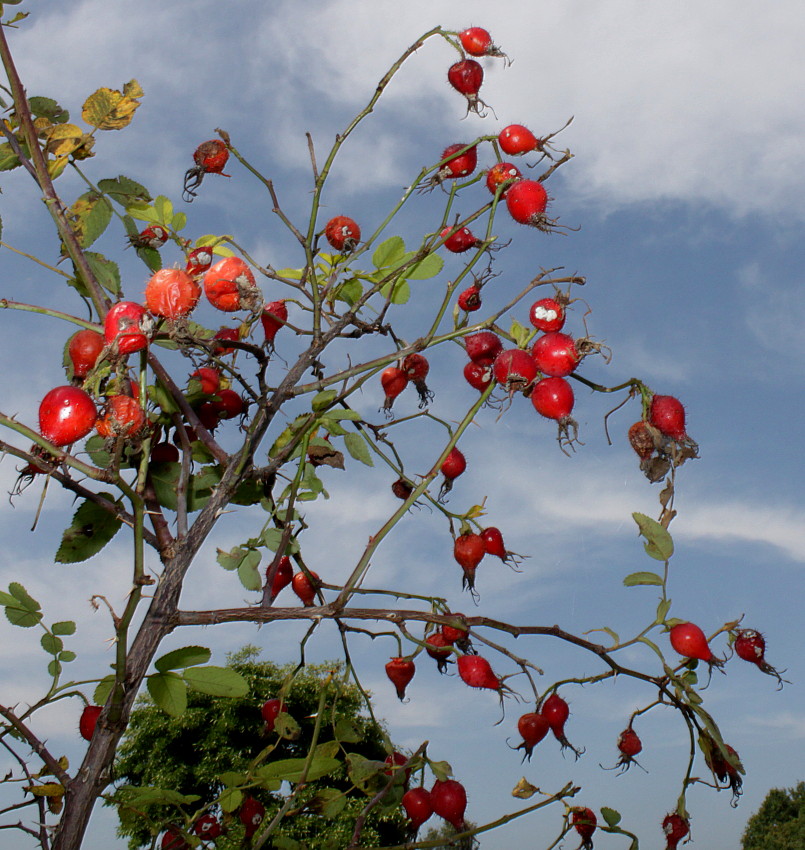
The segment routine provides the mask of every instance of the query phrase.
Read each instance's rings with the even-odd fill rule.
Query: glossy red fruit
[[[390,411],[396,398],[402,393],[409,383],[409,379],[406,373],[401,368],[394,366],[388,366],[381,374],[381,384],[385,396],[382,408],[385,411]]]
[[[558,377],[549,377],[543,379],[536,384],[530,396],[534,408],[544,417],[560,421],[567,419],[573,410],[574,402],[574,396],[572,388],[564,378]]]
[[[143,330],[146,314],[146,308],[135,302],[124,301],[114,304],[109,310],[104,321],[104,336],[106,344],[110,346],[113,352],[124,356],[145,348],[148,344],[148,339]]]
[[[136,248],[150,248],[156,250],[163,246],[170,236],[167,229],[158,224],[153,224],[145,228],[136,235],[128,237],[131,245]]]
[[[457,665],[460,678],[470,687],[500,691],[501,687],[500,679],[496,676],[487,660],[478,655],[466,654],[458,657]]]
[[[237,348],[225,344],[225,342],[236,341],[240,341],[240,334],[238,328],[223,327],[212,336],[214,341],[213,348],[214,353],[222,356],[237,351]]]
[[[447,160],[439,169],[438,175],[441,180],[468,176],[473,173],[477,165],[477,146],[467,147],[466,143],[454,143],[444,149],[440,159]]]
[[[454,542],[454,558],[462,568],[464,574],[463,579],[463,585],[473,590],[475,581],[475,572],[485,553],[484,539],[479,534],[468,532],[458,536]]]
[[[278,714],[287,710],[285,705],[279,698],[272,698],[263,703],[260,710],[262,718],[265,722],[265,733],[270,734],[274,733],[276,719]]]
[[[493,55],[489,52],[495,49],[491,36],[488,31],[480,27],[470,27],[459,33],[459,39],[464,50],[469,54],[473,56]]]
[[[216,394],[217,399],[212,401],[211,403],[219,419],[231,419],[243,415],[247,409],[247,403],[238,393],[230,389],[219,389]]]
[[[466,312],[473,312],[478,310],[482,306],[481,301],[481,290],[477,285],[473,285],[461,292],[457,300],[458,308]]]
[[[618,749],[622,755],[631,758],[638,754],[642,751],[642,743],[638,735],[630,726],[620,733],[617,744]]]
[[[317,573],[309,571],[311,579],[303,572],[299,572],[294,575],[292,579],[292,588],[294,592],[306,607],[312,606],[316,597],[316,592],[319,586],[319,577]]]
[[[220,422],[218,413],[212,401],[204,401],[195,408],[195,412],[201,423],[210,433],[216,429]]]
[[[531,352],[537,369],[545,375],[553,377],[565,377],[575,371],[581,359],[577,349],[575,340],[570,335],[560,332],[550,332],[538,337],[532,348]]]
[[[398,698],[402,701],[405,697],[406,688],[414,676],[415,672],[415,664],[410,658],[396,657],[392,657],[390,661],[386,663],[385,668],[386,675],[395,687]]]
[[[150,454],[150,461],[156,463],[161,463],[178,462],[180,459],[180,453],[178,448],[170,442],[162,442],[152,446]]]
[[[72,366],[73,376],[84,379],[94,367],[105,344],[103,335],[90,329],[81,329],[70,338],[68,345],[68,353]]]
[[[737,655],[744,660],[754,663],[762,672],[776,677],[781,688],[784,681],[781,676],[781,672],[776,669],[765,660],[766,643],[762,634],[752,629],[742,629],[737,632],[734,644],[734,648]]]
[[[398,781],[402,780],[403,787],[407,789],[412,768],[408,766],[402,771],[399,769],[408,762],[408,757],[400,752],[395,751],[387,756],[384,761],[387,766],[383,774],[387,776],[398,775]]]
[[[491,366],[496,358],[502,351],[502,342],[492,331],[480,331],[480,332],[464,337],[464,343],[467,354],[471,361],[482,366]]]
[[[463,372],[465,379],[472,387],[480,392],[484,392],[493,381],[492,369],[491,366],[485,366],[471,361],[465,365]]]
[[[543,703],[540,710],[541,714],[545,718],[554,734],[557,739],[564,737],[564,727],[570,712],[568,704],[564,699],[554,692],[548,696]]]
[[[496,556],[505,561],[509,553],[506,550],[502,534],[497,527],[487,527],[481,533],[485,551],[488,554]]]
[[[690,830],[688,821],[677,813],[676,812],[666,815],[662,822],[662,828],[666,838],[666,850],[676,850],[680,841],[688,835]]]
[[[465,622],[464,615],[460,613],[456,613],[451,615],[455,618],[452,625],[443,625],[441,630],[446,639],[452,644],[456,644],[462,647],[466,647],[469,642],[469,629]]]
[[[444,673],[447,669],[447,663],[452,653],[451,650],[453,643],[449,641],[443,632],[441,631],[432,633],[426,637],[425,641],[427,654],[436,661],[439,672]]]
[[[198,818],[193,826],[194,833],[203,839],[212,840],[221,836],[222,832],[222,825],[214,815],[207,813]]]
[[[471,231],[467,226],[454,231],[452,227],[446,227],[440,232],[440,236],[444,239],[444,247],[452,253],[462,253],[479,246],[482,242]]]
[[[88,705],[83,708],[79,723],[79,732],[82,738],[88,741],[91,740],[95,730],[98,718],[104,707],[96,705]]]
[[[421,825],[431,817],[433,810],[430,792],[426,789],[422,787],[417,787],[409,790],[404,793],[401,802],[411,823],[411,827],[414,831],[418,830]]]
[[[196,276],[205,272],[211,267],[214,256],[212,248],[206,247],[198,247],[189,252],[186,259],[186,266],[185,271],[192,276]]]
[[[293,569],[291,561],[288,556],[282,556],[279,561],[272,585],[271,594],[272,600],[287,586],[293,581]]]
[[[146,285],[145,294],[145,305],[152,314],[162,318],[175,319],[188,315],[197,305],[202,289],[186,271],[179,269],[162,268],[151,277]]]
[[[261,802],[254,798],[249,796],[244,799],[239,810],[238,815],[245,828],[245,835],[248,839],[253,836],[263,821],[265,816],[265,807]]]
[[[517,222],[521,224],[539,227],[544,227],[546,222],[545,213],[549,196],[541,182],[527,179],[522,179],[515,182],[508,190],[506,196],[506,204],[511,217]]]
[[[70,386],[62,386],[50,390],[41,401],[39,409],[39,430],[44,437],[56,446],[63,446],[73,443],[87,435],[93,429],[97,416],[96,407],[91,397],[81,388]]]
[[[214,264],[204,276],[203,283],[206,296],[212,305],[221,311],[230,312],[241,310],[255,310],[259,305],[262,297],[256,284],[254,276],[248,265],[238,257],[227,257]]]
[[[493,372],[495,379],[510,395],[517,392],[527,392],[538,376],[537,364],[530,353],[522,349],[510,349],[501,352],[496,358],[493,365]]]
[[[404,501],[410,497],[414,489],[411,482],[400,476],[391,486],[392,493],[399,499]]]
[[[675,440],[681,440],[686,438],[685,410],[681,402],[674,397],[663,395],[654,395],[650,403],[648,421],[663,434]]]
[[[163,836],[160,847],[164,850],[190,850],[190,846],[185,840],[177,827],[169,827]]]
[[[506,127],[499,133],[498,140],[501,149],[508,155],[519,155],[527,153],[537,149],[540,145],[540,141],[525,125],[513,124]]]
[[[713,660],[713,655],[703,631],[695,624],[688,622],[676,624],[670,629],[669,636],[673,649],[681,655],[688,658],[709,662]]]
[[[422,354],[416,353],[411,353],[404,358],[401,365],[402,370],[414,385],[420,400],[419,406],[424,407],[432,400],[434,396],[427,386],[425,379],[429,373],[429,362]]]
[[[108,399],[103,414],[97,419],[95,426],[99,435],[105,438],[132,438],[142,431],[147,423],[145,413],[137,400],[121,394]]]
[[[646,460],[651,457],[655,450],[654,438],[647,424],[644,420],[640,420],[629,427],[627,435],[630,444],[634,450],[642,460]]]
[[[464,455],[457,447],[453,447],[441,465],[440,470],[445,478],[451,481],[461,475],[466,469],[467,464]]]
[[[499,162],[492,166],[487,172],[486,181],[486,185],[489,191],[493,194],[497,193],[498,188],[521,178],[521,173],[519,169],[511,163],[505,162]],[[501,191],[500,196],[502,199],[506,196],[509,187],[508,186]]]
[[[555,332],[560,330],[564,325],[566,316],[564,306],[561,302],[554,298],[549,297],[538,300],[531,307],[529,313],[529,320],[534,327],[544,332]]]
[[[261,323],[263,327],[266,341],[269,345],[273,345],[277,332],[286,324],[288,317],[288,313],[286,304],[284,300],[279,300],[266,304],[261,315]]]
[[[434,814],[438,815],[453,826],[456,830],[461,831],[465,828],[464,815],[467,804],[467,798],[466,791],[461,783],[452,779],[437,780],[432,787],[430,794],[430,799]]]
[[[199,382],[202,393],[209,395],[214,395],[218,390],[220,386],[220,374],[218,370],[211,367],[201,367],[191,374],[191,378],[197,378]]]
[[[360,241],[361,231],[357,223],[351,218],[344,216],[336,216],[328,221],[324,231],[325,237],[331,246],[338,251],[347,253],[352,252]]]
[[[469,99],[477,96],[484,79],[483,67],[476,61],[472,59],[465,59],[453,64],[448,70],[448,81],[455,90],[464,95]]]
[[[535,712],[523,714],[519,719],[517,726],[519,732],[523,739],[521,744],[515,749],[525,749],[523,760],[527,759],[530,760],[535,746],[544,739],[550,729],[550,725],[543,715]]]
[[[571,817],[571,823],[576,831],[582,838],[582,848],[592,848],[592,844],[591,839],[597,825],[597,820],[593,811],[589,808],[575,807],[572,812]]]

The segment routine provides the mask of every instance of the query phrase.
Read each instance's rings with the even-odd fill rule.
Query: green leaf
[[[126,207],[126,214],[132,218],[150,223],[161,223],[159,219],[159,215],[154,206],[147,203],[136,202]]]
[[[119,296],[121,289],[121,279],[118,265],[113,261],[108,259],[99,253],[86,251],[84,254],[93,273],[101,286],[111,294],[115,296]]]
[[[210,660],[211,652],[208,648],[200,646],[186,646],[167,653],[155,661],[156,670],[162,673],[173,670],[205,664]]]
[[[187,705],[187,687],[180,676],[171,672],[153,674],[147,677],[147,689],[155,704],[168,715],[178,717],[185,713]]]
[[[529,329],[524,326],[515,319],[513,318],[510,329],[510,335],[515,345],[519,348],[525,348],[535,334],[534,328]]]
[[[111,462],[111,455],[104,447],[105,443],[104,438],[97,434],[89,438],[86,442],[84,447],[94,465],[103,469],[108,468]]]
[[[637,572],[631,574],[624,578],[623,583],[626,587],[641,585],[657,585],[661,586],[664,583],[662,577],[654,573],[648,572]]]
[[[173,204],[165,195],[159,195],[155,200],[153,205],[159,218],[158,217],[158,222],[168,227],[173,217]]]
[[[71,662],[75,660],[77,656],[74,652],[67,650],[61,651],[58,656],[58,660],[62,662],[67,663]]]
[[[122,786],[119,790],[132,805],[141,806],[152,805],[158,803],[177,806],[191,805],[201,799],[199,795],[188,795],[172,790],[149,786]]]
[[[81,247],[86,249],[103,233],[111,220],[112,208],[107,198],[93,191],[81,195],[71,206],[66,213],[68,219]]]
[[[277,271],[276,273],[279,277],[286,278],[290,280],[301,280],[304,270],[288,268],[284,268]]]
[[[196,247],[212,247],[214,253],[220,256],[224,257],[235,256],[234,251],[223,244],[221,244],[223,240],[232,239],[232,235],[217,235],[209,234],[198,238],[195,244]]]
[[[298,740],[301,734],[301,728],[297,721],[287,712],[280,712],[275,719],[274,730],[281,738],[293,741]]]
[[[149,247],[138,247],[136,250],[137,255],[152,272],[159,271],[162,267],[162,262],[161,257],[158,251]],[[171,346],[171,347],[175,347],[175,343]]]
[[[649,556],[660,561],[667,561],[673,555],[674,547],[670,533],[657,521],[641,513],[634,512],[632,515],[639,528],[641,534],[646,540],[644,547]]]
[[[42,618],[39,604],[29,596],[23,587],[15,582],[9,585],[10,595],[3,594],[3,602],[5,614],[11,624],[24,628],[29,628],[38,624]]]
[[[345,743],[357,743],[363,739],[363,736],[351,721],[346,718],[341,717],[336,722],[334,731],[336,740]]]
[[[63,650],[63,642],[59,637],[46,633],[40,638],[40,643],[45,652],[55,656],[56,655]]]
[[[170,510],[175,511],[178,505],[177,494],[177,487],[181,474],[181,464],[177,462],[151,463],[149,469],[156,497],[160,505]]]
[[[405,253],[405,248],[403,239],[398,236],[394,236],[379,244],[373,254],[372,261],[376,269],[384,269],[396,265],[403,257]]]
[[[114,675],[108,675],[102,679],[96,687],[93,696],[94,703],[97,705],[104,705],[113,689],[115,681]]]
[[[391,303],[399,305],[407,303],[410,298],[411,291],[408,282],[403,279],[398,278],[388,282],[381,287],[380,292],[383,297],[390,300]]]
[[[55,677],[61,674],[62,670],[61,664],[58,660],[54,658],[49,663],[47,667],[48,672],[50,676]]]
[[[323,788],[318,790],[316,796],[309,804],[317,812],[321,814],[324,818],[331,819],[337,817],[343,810],[348,802],[344,792],[333,788]]]
[[[229,552],[219,549],[217,551],[217,561],[225,570],[232,571],[237,570],[245,557],[251,550],[241,547],[235,547]]]
[[[121,175],[116,178],[109,178],[100,180],[97,185],[100,190],[125,207],[138,203],[146,204],[153,199],[145,187],[130,178]]]
[[[22,164],[16,154],[8,143],[0,144],[0,171],[8,171],[20,166]]]
[[[233,812],[239,808],[243,800],[243,794],[239,789],[233,788],[226,788],[221,794],[219,798],[219,803],[223,812],[228,813]]]
[[[312,409],[315,411],[322,411],[330,406],[338,396],[338,392],[335,390],[325,390],[318,393],[313,399],[311,403]]]
[[[374,466],[373,461],[365,439],[361,433],[351,432],[344,435],[344,441],[347,449],[353,458],[368,466]]]
[[[240,581],[244,588],[251,591],[259,591],[262,587],[262,577],[258,569],[261,558],[260,552],[251,549],[238,566],[238,576]]]
[[[409,280],[418,280],[429,279],[439,274],[444,266],[444,261],[442,257],[436,254],[431,254],[426,256],[421,260],[404,272],[405,278]]]
[[[621,814],[617,811],[608,807],[601,807],[601,814],[608,826],[615,827],[621,820]]]
[[[181,231],[187,225],[187,215],[183,212],[178,212],[173,215],[170,224],[170,229],[175,232]]]
[[[20,584],[16,582],[9,583],[9,591],[12,597],[25,609],[31,611],[38,611],[42,609],[40,603],[28,594],[27,590]]]
[[[333,292],[333,299],[345,302],[351,308],[360,299],[363,294],[363,287],[360,281],[355,278],[351,278],[337,285]]]
[[[361,790],[365,793],[370,790],[370,783],[379,776],[380,772],[385,770],[385,764],[377,761],[371,760],[357,753],[348,753],[346,757],[348,774],[351,781]]]
[[[430,762],[429,765],[436,778],[442,781],[444,781],[453,775],[452,766],[446,761],[440,761],[438,762]]]
[[[662,660],[663,658],[662,654],[659,648],[654,642],[647,638],[643,636],[636,639],[653,649],[660,659]]]
[[[230,697],[235,698],[244,697],[249,691],[249,684],[243,676],[232,668],[211,666],[191,667],[183,671],[182,676],[187,687],[195,691],[213,696]]]
[[[93,502],[86,500],[79,505],[72,519],[71,526],[64,532],[61,543],[55,557],[56,563],[76,563],[84,561],[100,552],[113,538],[122,525],[122,521]],[[101,493],[100,495],[113,502],[114,498],[111,494]]]
[[[255,772],[262,779],[277,779],[294,783],[301,781],[306,762],[306,758],[283,759],[264,765]],[[336,771],[340,768],[341,763],[338,759],[327,757],[313,757],[306,775],[306,781],[313,781]]]
[[[46,118],[53,124],[69,122],[69,112],[61,107],[56,101],[48,97],[34,96],[28,100],[29,107],[32,113],[35,118]]]
[[[306,850],[307,846],[292,838],[285,836],[272,836],[272,846],[277,850]]]
[[[671,599],[667,599],[661,600],[657,608],[657,613],[655,623],[660,624],[664,623],[671,606]]]

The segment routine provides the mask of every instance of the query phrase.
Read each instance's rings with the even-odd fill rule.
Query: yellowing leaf
[[[538,788],[530,783],[523,776],[512,790],[512,796],[521,799],[528,799],[538,792]]]
[[[57,157],[69,155],[83,144],[85,140],[85,134],[79,127],[73,124],[61,124],[55,125],[44,131],[47,139],[46,148],[47,151]]]
[[[123,86],[123,92],[102,87],[89,96],[82,107],[82,117],[85,122],[101,130],[112,130],[125,128],[131,121],[134,113],[140,104],[136,98],[140,98],[144,94],[136,80],[132,80]]]
[[[44,783],[46,784],[26,786],[25,790],[30,791],[35,797],[48,797],[63,796],[65,788],[59,783]]]

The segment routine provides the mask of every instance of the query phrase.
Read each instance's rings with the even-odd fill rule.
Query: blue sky
[[[696,846],[729,850],[770,787],[796,784],[805,752],[801,610],[805,517],[801,497],[805,298],[801,288],[805,202],[804,24],[797,4],[783,0],[766,9],[746,2],[562,4],[529,12],[510,0],[497,3],[389,2],[230,3],[76,2],[68,6],[42,1],[10,39],[28,93],[55,97],[77,117],[87,94],[137,78],[147,94],[131,128],[101,137],[86,170],[95,178],[125,173],[180,204],[180,182],[195,146],[223,126],[247,157],[274,178],[284,209],[303,221],[311,183],[304,132],[311,131],[321,158],[393,60],[429,27],[484,25],[515,64],[489,63],[482,94],[498,116],[462,119],[463,103],[444,78],[454,53],[434,40],[410,62],[335,164],[324,215],[346,213],[371,228],[419,170],[450,144],[523,122],[540,135],[575,119],[559,139],[576,157],[550,180],[551,212],[580,232],[548,237],[499,217],[496,230],[512,247],[499,254],[493,301],[511,296],[542,267],[562,266],[588,280],[569,327],[604,341],[613,351],[612,364],[590,358],[581,373],[613,385],[632,375],[684,401],[702,457],[679,470],[671,586],[675,614],[711,632],[737,616],[766,635],[770,663],[788,670],[785,689],[736,658],[705,692],[706,702],[746,765],[745,795],[734,811],[726,794],[695,786],[688,795]],[[639,414],[635,403],[609,418],[614,445],[606,445],[602,421],[613,400],[578,390],[575,413],[584,443],[570,459],[559,452],[552,428],[523,401],[499,420],[487,411],[461,441],[470,466],[450,499],[455,511],[487,499],[489,523],[501,526],[509,548],[531,555],[520,575],[485,561],[479,569],[480,607],[462,595],[444,521],[425,510],[407,517],[375,556],[373,584],[446,594],[453,607],[519,623],[558,624],[574,632],[610,624],[624,634],[650,620],[655,602],[652,588],[622,588],[624,574],[651,567],[635,534],[630,512],[657,513],[657,487],[643,479],[623,433]],[[470,794],[469,817],[480,821],[517,808],[509,790],[522,775],[546,790],[572,780],[586,785],[580,804],[617,807],[649,847],[660,846],[659,821],[675,804],[684,758],[682,729],[671,713],[652,712],[639,726],[648,773],[603,774],[598,765],[615,763],[615,742],[630,712],[651,696],[628,683],[566,690],[573,709],[567,735],[589,751],[577,765],[542,744],[529,766],[505,747],[521,709],[510,703],[502,725],[495,699],[438,676],[422,661],[407,704],[398,704],[381,670],[393,647],[356,644],[356,652],[396,742],[415,748],[427,737],[432,756],[449,760]],[[5,552],[0,562],[0,587],[20,578],[53,620],[72,615],[87,622],[76,639],[81,676],[109,661],[108,622],[85,601],[99,591],[120,603],[126,590],[124,538],[85,565],[50,565],[71,501],[52,488],[37,533],[28,535],[39,493],[34,488],[0,513]],[[311,505],[307,559],[322,576],[344,579],[361,548],[396,504],[380,477],[352,469],[325,476],[332,500]],[[191,209],[188,233],[233,233],[255,256],[277,268],[300,262],[260,186],[234,163],[231,180],[208,178]],[[63,328],[16,313],[4,315],[0,409],[34,425],[40,397],[59,382]],[[25,174],[3,174],[0,204],[6,242],[55,262],[57,245]],[[182,603],[186,608],[240,604],[246,595],[214,562],[214,548],[238,544],[252,527],[244,511],[228,517],[198,563]],[[34,638],[0,622],[0,665],[5,703],[34,698],[43,655]],[[262,629],[240,626],[173,635],[171,646],[206,641],[218,655],[253,640],[278,660],[294,660],[294,626]],[[39,269],[2,251],[3,297],[79,308]],[[447,416],[474,399],[461,377],[462,352],[445,346],[431,356],[435,411]],[[600,671],[594,660],[553,642],[515,643],[546,670],[546,681]],[[43,711],[41,728],[55,749],[78,761],[77,705]],[[520,846],[552,823],[525,819],[482,840],[485,850]],[[436,449],[415,425],[401,441],[412,471],[427,470]],[[121,259],[127,296],[138,298],[148,275],[130,251]],[[114,821],[103,812],[93,826],[87,849],[112,846]],[[438,196],[419,201],[400,226],[411,240]],[[438,282],[424,281],[417,293],[419,311],[432,302]],[[324,631],[309,657],[329,658],[332,635]],[[417,310],[400,309],[401,325],[415,338]],[[0,466],[2,489],[12,487],[15,466],[8,457]],[[68,174],[58,185],[68,201],[81,190]],[[367,413],[382,401],[376,386],[363,393]],[[108,237],[98,248],[116,254],[120,240]],[[595,844],[602,850],[624,845],[603,835]],[[442,282],[461,267],[448,255]],[[415,400],[402,396],[398,409],[413,412]],[[474,186],[466,203],[486,201]],[[198,320],[220,321],[207,307]]]

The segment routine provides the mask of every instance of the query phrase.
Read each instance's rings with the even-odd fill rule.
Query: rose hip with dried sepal
[[[445,673],[450,659],[453,642],[449,641],[442,631],[438,631],[427,636],[425,640],[427,654],[437,662],[437,667],[440,673]]]
[[[689,822],[679,814],[675,812],[667,815],[662,822],[662,829],[666,838],[666,846],[665,850],[676,850],[680,841],[688,835],[690,831]]]
[[[724,662],[715,658],[710,648],[706,637],[700,627],[690,622],[682,622],[674,625],[669,631],[669,638],[673,649],[681,655],[689,659],[701,660],[712,666],[722,666]]]
[[[626,771],[633,763],[637,763],[634,757],[642,751],[642,743],[638,735],[630,725],[619,734],[617,745],[620,756],[616,766],[621,773]]]
[[[515,182],[508,190],[506,196],[506,206],[512,218],[518,223],[536,227],[543,230],[547,229],[547,219],[545,214],[548,201],[548,194],[541,182],[527,179],[522,179]]]
[[[519,392],[527,395],[538,376],[538,369],[534,357],[528,352],[522,349],[508,349],[500,353],[495,359],[493,366],[493,373],[496,380],[510,396]]]
[[[353,219],[346,216],[336,216],[328,221],[325,226],[324,235],[329,244],[337,251],[347,253],[354,251],[360,241],[361,233],[360,227]]]
[[[574,807],[571,816],[571,823],[576,831],[582,837],[582,843],[579,849],[590,850],[593,846],[592,841],[592,837],[597,826],[597,820],[595,814],[591,809],[583,807]]]
[[[225,312],[232,312],[240,310],[249,310],[255,313],[262,304],[262,294],[256,284],[254,275],[248,265],[240,258],[232,256],[218,261],[206,272],[203,281],[205,295],[214,307]]]
[[[477,567],[485,555],[485,548],[483,538],[478,534],[471,532],[465,532],[457,537],[454,542],[454,558],[463,570],[463,578],[462,585],[473,592],[475,585],[475,575]]]
[[[777,678],[780,688],[785,680],[781,676],[782,671],[778,671],[765,660],[765,652],[766,646],[765,639],[761,633],[753,629],[741,629],[736,632],[734,644],[735,653],[742,659],[756,665],[762,672]]]
[[[381,374],[381,384],[384,394],[384,402],[381,409],[389,415],[395,399],[402,393],[409,383],[409,378],[402,368],[395,366],[388,366]]]
[[[219,174],[230,177],[222,171],[229,157],[229,151],[225,143],[219,139],[213,139],[205,142],[198,146],[193,155],[195,165],[186,172],[184,180],[183,195],[185,202],[190,203],[197,195],[196,191],[201,184],[205,174]]]
[[[507,58],[505,54],[495,45],[489,32],[485,29],[480,27],[475,26],[466,29],[459,33],[459,39],[463,48],[469,55],[479,57],[483,56]]]
[[[522,561],[523,556],[506,549],[501,531],[496,527],[488,527],[482,530],[481,535],[483,541],[486,553],[498,557],[506,564],[513,568],[518,566]]]
[[[543,715],[537,712],[531,712],[522,715],[519,719],[517,724],[518,730],[523,739],[521,743],[516,749],[524,749],[523,761],[531,759],[534,747],[545,737],[550,730],[550,725]]]
[[[464,455],[457,447],[453,447],[441,465],[440,470],[444,479],[440,489],[438,500],[440,501],[450,492],[454,480],[462,474],[466,469],[467,464]]]
[[[493,671],[488,661],[479,655],[471,654],[460,655],[457,661],[459,675],[464,683],[473,688],[494,690],[501,694],[503,685],[500,679]]]
[[[429,364],[427,359],[422,355],[418,353],[411,353],[404,358],[401,365],[402,370],[413,384],[419,396],[420,401],[418,406],[424,407],[434,398],[434,394],[427,387],[425,380],[429,372]]]
[[[453,64],[448,70],[448,80],[451,86],[465,97],[467,101],[467,113],[474,112],[480,115],[486,105],[478,96],[484,77],[483,67],[473,59],[465,59]]]
[[[461,178],[471,175],[477,166],[477,145],[468,147],[466,143],[454,143],[444,149],[440,159],[446,161],[439,169],[437,176],[439,182],[449,179]]]
[[[404,700],[406,688],[414,676],[416,670],[414,662],[410,658],[398,657],[393,657],[385,664],[385,669],[387,676],[395,687],[398,698],[402,701]]]
[[[288,317],[288,312],[285,300],[280,300],[268,303],[264,307],[261,316],[261,323],[264,331],[266,344],[273,349],[275,338],[279,330],[286,324]]]
[[[565,735],[564,728],[570,713],[568,703],[554,691],[543,701],[540,707],[540,712],[548,723],[555,737],[559,742],[563,750],[570,749],[578,760],[585,749],[578,749],[571,744]]]
[[[106,345],[110,347],[112,354],[127,355],[146,348],[148,344],[148,338],[145,331],[148,321],[145,307],[135,302],[122,301],[113,305],[108,311],[104,321],[104,336]]]

